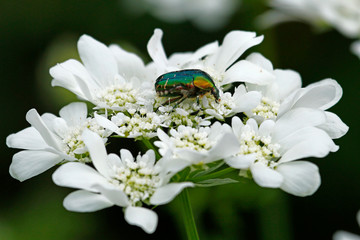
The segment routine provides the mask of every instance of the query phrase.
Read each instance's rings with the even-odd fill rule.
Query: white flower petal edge
[[[150,201],[151,204],[156,205],[165,204],[173,200],[184,188],[188,187],[192,187],[196,186],[192,183],[190,182],[186,182],[184,183],[171,183],[157,189],[151,198]]]
[[[259,186],[273,188],[277,188],[281,186],[284,177],[281,174],[274,170],[268,167],[261,163],[255,163],[250,166],[250,169],[254,180]]]
[[[52,178],[55,184],[66,187],[76,188],[83,189],[94,192],[99,192],[98,188],[93,187],[97,184],[101,183],[101,185],[107,184],[106,179],[94,169],[87,165],[80,163],[68,163],[59,167],[53,174]]]
[[[236,154],[223,160],[231,167],[250,171],[255,182],[262,187],[279,188],[291,194],[298,196],[307,196],[313,194],[318,188],[320,184],[320,176],[317,168],[314,164],[302,161],[292,161],[305,157],[324,157],[331,151],[336,151],[338,148],[327,134],[327,133],[313,125],[320,122],[322,111],[315,109],[296,109],[291,111],[289,116],[282,118],[276,122],[272,120],[265,120],[259,127],[254,119],[248,119],[245,126],[238,117],[233,117],[232,122],[232,128],[240,146]],[[321,114],[311,119],[303,119],[302,117],[310,118],[312,114],[316,115],[317,112]],[[298,119],[298,114],[305,115]],[[303,111],[309,110],[308,114]]]
[[[53,153],[42,151],[32,151],[27,150],[16,153],[13,157],[13,159],[9,169],[10,175],[14,178],[20,181],[24,181],[35,176],[44,172],[57,164],[63,160],[60,156]]]
[[[98,137],[94,137],[94,133],[88,130],[85,130],[82,135],[83,140],[88,149],[93,163],[95,167],[103,176],[107,178],[111,177],[112,172],[109,167],[107,163],[103,160],[107,158],[107,153],[105,147],[104,147],[102,139],[96,135]]]
[[[29,110],[26,115],[26,119],[32,126],[18,132],[7,137],[6,142],[8,147],[24,149],[27,151],[16,153],[13,158],[13,162],[10,167],[10,174],[15,178],[21,181],[24,181],[41,173],[64,160],[67,161],[89,161],[85,154],[87,151],[81,139],[80,135],[85,128],[90,128],[106,139],[108,133],[98,125],[91,118],[87,118],[87,111],[86,104],[81,102],[74,102],[63,107],[60,111],[60,117],[45,112],[41,117],[35,109]]]
[[[96,169],[81,163],[68,163],[58,168],[53,175],[53,180],[57,185],[83,189],[69,195],[64,202],[66,208],[70,210],[79,211],[94,211],[115,205],[125,208],[125,220],[131,224],[141,227],[146,233],[153,233],[157,225],[157,216],[155,212],[146,208],[140,207],[144,204],[164,204],[169,202],[185,188],[194,186],[192,182],[173,183],[169,183],[170,179],[175,173],[168,170],[162,159],[155,163],[155,154],[153,150],[149,150],[143,155],[138,155],[135,160],[130,151],[123,149],[120,152],[121,158],[114,154],[107,155],[104,142],[99,135],[86,129],[82,134],[83,140],[88,150],[93,163]]]
[[[156,213],[153,211],[146,208],[140,207],[127,207],[125,210],[125,220],[130,224],[138,226],[142,228],[143,230],[149,234],[153,233],[156,229],[158,221],[158,217]]]
[[[343,231],[336,231],[333,236],[333,240],[360,240],[360,236],[349,232]]]
[[[63,204],[65,208],[66,209],[70,211],[81,212],[91,212],[100,210],[115,205],[111,202],[105,197],[99,194],[90,192],[83,190],[79,190],[71,193],[65,198]]]
[[[360,240],[360,236],[355,234],[340,230],[338,231],[336,231],[333,236],[333,240]],[[360,211],[358,211],[356,217],[359,227],[360,225]]]
[[[301,161],[297,161],[295,162],[291,162],[279,165],[276,170],[284,177],[284,181],[282,183],[280,188],[285,191],[293,195],[302,197],[311,195],[319,188],[321,181],[319,172],[318,167],[314,164],[309,162]]]
[[[159,151],[162,156],[166,156],[168,162],[181,159],[188,163],[188,166],[201,164],[206,164],[229,157],[235,153],[239,147],[239,145],[229,125],[216,122],[209,127],[201,127],[197,129],[181,125],[177,130],[173,129],[170,130],[170,136],[166,134],[163,130],[158,129],[158,136],[161,141],[155,141],[154,144],[159,147]]]

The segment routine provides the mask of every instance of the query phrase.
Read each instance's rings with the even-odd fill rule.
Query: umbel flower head
[[[237,137],[240,147],[236,154],[225,159],[225,162],[232,167],[244,170],[250,170],[252,176],[255,182],[263,187],[280,188],[287,192],[297,196],[307,196],[312,194],[316,191],[320,184],[320,177],[317,166],[309,162],[303,161],[294,161],[302,158],[313,157],[324,157],[330,152],[336,152],[338,148],[326,132],[316,127],[322,124],[326,121],[326,116],[322,111],[311,109],[298,108],[287,113],[282,118],[275,122],[271,120],[265,120],[259,127],[254,119],[248,119],[245,126],[237,116],[232,119],[232,126],[234,133]],[[241,173],[246,175],[246,171]]]
[[[342,97],[342,89],[335,80],[327,79],[302,87],[300,74],[292,70],[274,69],[270,61],[257,52],[242,60],[237,60],[248,49],[264,40],[253,32],[232,31],[226,35],[220,45],[216,42],[210,43],[193,52],[176,53],[167,58],[161,42],[163,32],[156,28],[147,45],[148,52],[153,61],[146,64],[137,56],[114,45],[108,47],[87,35],[83,35],[77,43],[81,61],[69,60],[50,68],[50,73],[53,78],[52,85],[66,88],[95,106],[89,115],[85,103],[71,103],[60,110],[60,118],[50,114],[39,115],[34,108],[28,112],[26,118],[32,126],[7,137],[7,146],[14,148],[26,149],[14,155],[10,168],[10,175],[21,181],[37,175],[56,165],[62,165],[53,173],[53,180],[57,185],[79,189],[64,198],[64,207],[70,211],[90,212],[117,205],[124,208],[124,218],[130,224],[138,226],[148,233],[153,233],[157,227],[158,215],[149,207],[169,203],[186,187],[205,187],[236,182],[233,178],[217,178],[237,168],[240,176],[252,177],[257,184],[263,187],[278,188],[297,196],[309,196],[317,190],[321,182],[318,167],[312,163],[301,159],[311,157],[323,157],[339,149],[332,140],[343,136],[349,129],[337,115],[328,111]],[[105,143],[112,133],[114,137],[129,138],[143,142],[150,150],[134,158],[129,150],[121,149],[119,155],[107,152]],[[225,123],[231,117],[231,126]],[[188,76],[192,71],[199,74]]]
[[[323,111],[326,116],[326,121],[318,127],[324,130],[334,139],[344,136],[348,130],[348,126],[344,123],[341,120],[336,114],[326,111],[337,103],[341,99],[343,92],[341,87],[334,79],[325,79],[301,88],[302,83],[300,74],[292,70],[273,69],[271,62],[259,53],[253,53],[244,60],[257,65],[275,77],[266,85],[259,85],[246,83],[246,88],[250,91],[261,93],[261,101],[257,106],[249,111],[244,111],[247,116],[256,119],[258,124],[267,119],[278,120],[285,114],[293,109],[300,108],[318,109]]]
[[[178,162],[183,161],[184,166],[196,165],[201,166],[224,158],[230,156],[235,153],[239,146],[234,135],[231,131],[230,125],[225,124],[221,125],[219,122],[215,122],[212,126],[208,127],[193,128],[184,126],[179,126],[177,130],[171,128],[169,136],[159,128],[158,135],[160,141],[153,142],[159,149],[160,154],[165,157],[167,164],[171,165],[173,161]]]
[[[72,161],[87,162],[91,160],[88,157],[87,150],[81,137],[83,129],[90,129],[102,137],[104,142],[109,134],[105,129],[98,125],[94,118],[87,118],[87,108],[85,103],[72,103],[64,107],[60,111],[60,117],[47,113],[40,116],[35,109],[29,110],[26,115],[26,119],[32,126],[14,134],[9,135],[6,140],[7,146],[13,148],[26,149],[17,153],[13,156],[13,160],[10,166],[10,172],[11,176],[21,181],[26,180],[43,172],[63,161],[67,162]]]
[[[78,41],[78,51],[83,64],[73,59],[69,60],[57,65],[50,69],[50,73],[53,78],[52,85],[63,87],[71,91],[81,98],[93,103],[97,108],[104,109],[110,109],[116,111],[123,111],[134,112],[141,106],[152,104],[151,100],[154,93],[152,82],[149,78],[151,69],[146,68],[142,60],[134,54],[127,52],[116,45],[108,47],[89,36],[83,34]]]
[[[125,208],[125,220],[129,223],[140,227],[148,233],[153,233],[156,228],[158,219],[155,212],[142,206],[145,204],[158,205],[165,204],[169,202],[186,187],[192,187],[193,183],[189,182],[171,183],[169,182],[174,173],[168,171],[168,169],[162,165],[163,160],[155,161],[155,154],[153,150],[149,150],[142,156],[137,156],[136,161],[128,150],[124,149],[120,150],[120,157],[114,154],[107,155],[103,140],[95,133],[87,130],[81,135],[89,151],[95,169],[84,164],[80,163],[69,163],[64,165],[57,169],[53,176],[53,180],[57,185],[82,189],[69,194],[64,201],[65,208],[71,211],[84,212],[91,212],[115,205]]]

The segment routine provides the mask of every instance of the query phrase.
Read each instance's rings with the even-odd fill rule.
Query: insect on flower
[[[155,89],[159,97],[169,97],[168,103],[177,102],[174,107],[174,108],[187,98],[197,98],[197,102],[199,102],[199,97],[200,97],[208,93],[212,94],[217,102],[220,101],[219,95],[219,91],[216,87],[211,77],[205,72],[201,70],[197,69],[188,69],[184,70],[176,71],[166,73],[160,76],[156,80],[155,85]]]

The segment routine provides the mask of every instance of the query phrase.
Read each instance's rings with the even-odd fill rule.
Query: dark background
[[[279,190],[263,189],[248,181],[216,188],[191,190],[190,193],[201,239],[330,239],[335,231],[341,229],[360,234],[360,229],[354,217],[360,208],[360,194],[359,187],[360,165],[358,140],[360,60],[349,52],[351,41],[334,30],[320,33],[303,23],[285,23],[267,30],[261,30],[254,25],[255,18],[267,8],[263,0],[244,1],[225,27],[211,32],[200,30],[187,21],[177,24],[164,23],[148,14],[132,16],[119,1],[43,0],[0,0],[0,72],[2,109],[0,131],[3,147],[1,152],[0,177],[2,188],[0,206],[0,239],[12,240],[25,239],[185,239],[176,200],[169,205],[158,207],[159,223],[157,231],[152,235],[147,235],[140,229],[125,223],[121,208],[114,207],[97,212],[84,214],[68,212],[62,206],[62,199],[72,190],[59,187],[52,183],[51,174],[54,169],[22,183],[11,178],[8,171],[12,156],[17,150],[6,148],[5,137],[28,126],[24,116],[29,109],[36,108],[39,113],[49,112],[57,114],[61,107],[77,98],[65,90],[51,87],[51,76],[47,73],[50,67],[71,58],[77,58],[76,41],[84,32],[106,44],[118,43],[139,54],[147,61],[146,45],[155,28],[161,28],[164,32],[163,43],[168,55],[180,51],[193,51],[207,43],[216,40],[221,42],[226,33],[236,29],[253,31],[265,36],[263,43],[248,50],[243,57],[257,51],[271,60],[275,68],[297,70],[302,76],[304,86],[329,77],[337,80],[343,88],[345,94],[338,104],[331,109],[351,128],[348,134],[336,141],[341,150],[323,159],[307,159],[319,165],[322,181],[319,190],[312,196],[304,198],[294,197]]]

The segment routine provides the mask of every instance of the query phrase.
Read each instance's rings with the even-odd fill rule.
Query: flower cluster
[[[162,31],[157,28],[146,46],[152,61],[146,64],[137,56],[115,45],[107,46],[87,35],[80,37],[78,47],[81,62],[70,59],[51,68],[50,73],[53,78],[52,85],[65,88],[94,105],[92,113],[88,114],[86,103],[72,103],[60,109],[60,118],[48,113],[41,116],[32,108],[25,117],[32,126],[7,137],[7,146],[14,148],[26,149],[14,155],[10,170],[11,176],[21,181],[31,178],[56,165],[61,165],[53,174],[53,180],[57,185],[80,189],[65,197],[64,207],[70,211],[89,212],[116,205],[124,208],[125,220],[129,223],[140,227],[148,233],[154,232],[158,222],[156,213],[148,206],[169,203],[186,187],[209,186],[235,182],[242,177],[252,178],[261,187],[278,188],[297,196],[307,196],[313,194],[320,185],[319,170],[315,164],[300,159],[311,157],[323,157],[339,149],[332,140],[342,137],[349,129],[337,115],[327,110],[340,100],[343,90],[334,79],[327,79],[302,87],[300,74],[292,70],[275,69],[270,61],[258,53],[249,54],[246,58],[241,57],[246,50],[262,41],[263,37],[252,32],[234,31],[227,34],[221,44],[216,41],[206,45],[193,52],[175,53],[167,57],[162,44]],[[109,137],[130,138],[144,142],[150,149],[135,159],[128,149],[120,149],[120,155],[108,153],[105,146]],[[212,177],[215,172],[217,177],[232,170],[238,173],[233,179]]]
[[[275,9],[271,10],[263,14],[259,19],[260,25],[266,27],[287,21],[304,21],[320,29],[324,29],[332,27],[339,31],[340,33],[349,38],[357,39],[357,41],[352,44],[351,50],[357,55],[359,55],[358,45],[360,41],[360,0],[319,0],[315,1],[309,0],[301,0],[297,1],[289,0],[270,0],[269,5]]]

